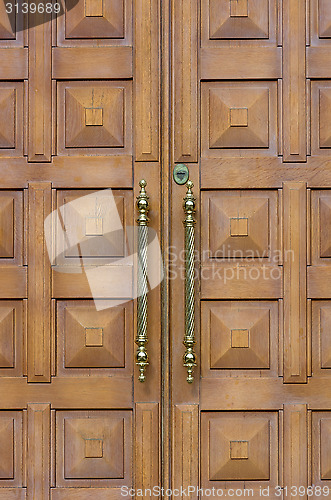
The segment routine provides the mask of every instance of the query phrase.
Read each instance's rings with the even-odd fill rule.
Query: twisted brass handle
[[[137,330],[136,343],[138,347],[136,355],[136,363],[139,367],[140,374],[138,379],[141,383],[145,381],[145,370],[149,363],[148,354],[146,349],[146,345],[148,341],[147,330],[147,293],[148,289],[147,276],[147,257],[148,235],[148,227],[149,219],[147,215],[149,210],[149,199],[146,193],[145,188],[147,184],[145,180],[141,180],[139,184],[141,188],[136,204],[139,214],[137,219],[138,227],[138,252],[137,275]]]
[[[187,369],[187,382],[192,383],[194,379],[193,376],[193,371],[196,364],[196,356],[194,351],[195,339],[195,313],[194,309],[195,305],[194,267],[195,222],[193,215],[195,212],[195,202],[196,200],[192,192],[193,182],[189,180],[186,184],[187,190],[183,205],[184,211],[186,216],[183,222],[185,229],[185,333],[183,343],[186,349],[183,357],[184,365]]]

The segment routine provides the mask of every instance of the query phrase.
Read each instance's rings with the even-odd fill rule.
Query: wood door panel
[[[202,473],[202,484],[204,488],[227,488],[232,487],[243,488],[246,483],[254,484],[254,488],[272,486],[277,486],[279,482],[278,473],[278,417],[277,412],[270,413],[266,412],[223,412],[212,413],[204,412],[201,416]]]
[[[250,44],[261,44],[267,41],[272,44],[275,44],[277,32],[277,2],[273,0],[266,2],[262,0],[255,1],[249,0],[222,0],[219,2],[216,0],[211,0],[201,3],[202,9],[201,29],[203,45],[218,45],[221,43],[227,44],[232,39],[237,39]]]
[[[124,375],[132,375],[132,367],[130,363],[132,356],[132,313],[132,304],[128,302],[114,307],[110,302],[109,309],[96,311],[94,303],[90,301],[58,301],[57,327],[57,373],[62,376],[104,376],[118,373]]]
[[[2,118],[0,133],[0,391],[3,396],[0,411],[0,498],[38,500],[69,498],[119,499],[121,486],[154,485],[145,477],[147,469],[157,485],[160,480],[160,353],[160,286],[151,291],[148,312],[150,316],[148,350],[150,357],[146,383],[138,387],[138,369],[135,364],[136,309],[134,257],[137,251],[135,202],[141,178],[145,178],[150,199],[150,225],[160,236],[160,50],[160,2],[143,2],[143,8],[130,0],[79,1],[68,3],[59,16],[39,15],[37,26],[33,14],[29,13],[30,31],[23,30],[21,12],[16,17],[17,34],[12,29],[3,4],[0,8],[0,110]],[[112,189],[113,206],[104,202]],[[80,201],[80,211],[68,209]],[[72,240],[71,229],[78,238]]]
[[[8,157],[9,156],[21,156],[23,152],[23,82],[0,82],[0,111],[3,118],[0,129],[0,156]]]
[[[24,329],[26,326],[24,321],[25,307],[23,300],[13,300],[9,301],[5,300],[0,300],[0,377],[9,376],[14,377],[23,377],[23,344],[26,333]]]
[[[319,421],[329,418],[329,361],[330,257],[329,163],[330,135],[330,5],[324,0],[298,1],[207,0],[194,2],[200,10],[197,29],[199,43],[195,61],[177,57],[172,66],[174,86],[185,59],[189,76],[198,67],[197,85],[200,92],[200,101],[181,87],[182,95],[175,94],[172,105],[175,114],[179,102],[191,103],[190,111],[197,105],[196,113],[187,126],[187,131],[198,121],[198,161],[189,167],[196,204],[196,289],[195,325],[197,365],[194,369],[194,382],[190,385],[185,383],[186,372],[181,359],[185,316],[176,309],[184,309],[184,280],[171,280],[172,357],[173,377],[172,385],[174,425],[177,425],[178,408],[194,408],[199,415],[199,423],[194,428],[200,435],[199,467],[201,488],[222,487],[228,495],[230,488],[253,489],[258,496],[258,486],[269,484],[285,487],[327,484],[329,467],[328,424]],[[172,184],[172,243],[177,249],[174,270],[178,271],[183,263],[184,230],[179,219],[182,213],[180,204],[186,190]],[[257,419],[271,419],[261,437],[248,436],[252,414]],[[174,30],[181,29],[184,13],[175,9]],[[184,475],[182,469],[173,468],[173,484],[178,484]],[[174,454],[181,443],[177,428],[173,435]],[[181,42],[174,41],[174,53],[180,52]],[[292,493],[294,498],[301,497],[298,491]],[[180,159],[173,155],[173,163]],[[250,453],[255,454],[250,463]]]
[[[202,111],[201,115],[202,151],[202,156],[216,156],[257,155],[275,155],[278,149],[277,126],[277,87],[275,82],[267,83],[263,82],[227,83],[202,84]]]
[[[90,412],[74,411],[56,411],[56,484],[60,487],[93,487],[110,486],[114,487],[123,485],[131,486],[132,482],[131,472],[132,426],[132,420],[131,411],[96,411]]]
[[[1,454],[0,488],[7,487],[23,487],[23,482],[22,470],[23,466],[23,435],[22,428],[23,416],[22,411],[0,411],[0,440],[2,453]]]
[[[131,86],[130,82],[90,81],[88,82],[59,82],[58,87],[58,154],[117,154],[121,153],[129,155],[132,151],[132,103]]]
[[[247,301],[233,302],[229,301],[203,301],[201,305],[201,377],[214,377],[218,378],[223,376],[236,377],[253,377],[278,376],[278,360],[279,348],[278,344],[279,334],[279,325],[278,306],[277,302]]]

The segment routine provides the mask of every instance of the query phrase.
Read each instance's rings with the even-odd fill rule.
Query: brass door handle
[[[140,374],[138,379],[141,383],[145,381],[145,370],[149,363],[148,354],[146,349],[146,345],[148,341],[147,330],[147,293],[148,289],[147,276],[147,257],[148,235],[148,226],[149,220],[148,216],[149,206],[149,201],[145,188],[147,184],[145,180],[141,180],[139,184],[141,189],[136,201],[137,208],[139,213],[137,220],[138,226],[138,251],[137,274],[137,330],[136,343],[138,347],[136,355],[136,363],[139,367]]]
[[[193,216],[195,212],[195,198],[192,191],[193,186],[193,182],[188,180],[186,184],[187,188],[187,192],[184,201],[183,206],[185,214],[185,219],[183,222],[185,229],[185,333],[183,343],[186,349],[183,357],[184,365],[187,369],[187,382],[192,383],[194,379],[193,374],[194,367],[196,366],[196,355],[194,351],[194,345],[196,344],[195,335],[195,298],[194,267],[195,228],[196,221]]]

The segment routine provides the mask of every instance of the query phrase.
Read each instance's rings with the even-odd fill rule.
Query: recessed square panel
[[[331,190],[313,190],[311,194],[311,249],[312,265],[329,265],[331,257]]]
[[[81,46],[88,45],[97,47],[102,39],[102,45],[131,45],[132,41],[132,0],[69,0],[68,7],[63,16],[58,17],[57,39],[59,45]]]
[[[329,0],[311,0],[310,2],[311,10],[310,14],[311,28],[311,39],[312,45],[318,46],[330,45],[331,41],[331,6]]]
[[[8,83],[3,81],[0,85],[0,114],[2,118],[0,124],[0,156],[8,157],[9,156],[19,157],[23,155],[23,84],[19,82]]]
[[[23,47],[23,21],[24,23],[22,9],[19,9],[16,7],[17,3],[15,0],[7,0],[0,3],[0,47]]]
[[[217,259],[224,262],[230,259],[238,259],[247,263],[255,259],[264,259],[274,264],[278,264],[277,231],[278,220],[277,201],[277,193],[264,191],[203,191],[202,196],[202,259],[211,263]]]
[[[86,82],[58,82],[58,154],[82,154],[86,153],[95,154],[130,154],[132,150],[132,107],[131,82],[117,81],[90,81]]]
[[[6,377],[22,376],[23,372],[23,305],[22,301],[8,300],[0,300],[0,376]]]
[[[110,370],[116,370],[124,373],[133,371],[129,361],[132,350],[131,342],[132,338],[132,306],[130,302],[118,305],[116,301],[109,300],[107,309],[97,311],[93,301],[58,301],[58,323],[57,342],[58,350],[57,357],[59,374],[66,375],[80,376],[103,375]]]
[[[242,44],[249,44],[253,45],[264,44],[276,44],[277,20],[277,0],[205,0],[201,2],[201,13],[202,45],[218,45],[225,44],[240,40]]]
[[[57,487],[116,487],[130,484],[131,478],[132,417],[130,411],[58,411],[56,415],[56,459]]]
[[[269,39],[269,14],[270,10],[269,1],[261,0],[209,0],[209,35],[211,39]]]
[[[277,413],[265,412],[207,412],[202,414],[201,421],[201,445],[202,455],[201,466],[202,484],[204,488],[222,487],[225,482],[230,482],[253,481],[257,485],[277,484],[278,456],[278,434]]]
[[[312,300],[312,363],[313,373],[316,378],[318,376],[325,377],[331,376],[331,300]]]
[[[0,487],[22,487],[22,467],[23,463],[22,459],[23,455],[22,428],[22,411],[0,411],[0,447],[1,451],[0,456]]]
[[[210,83],[205,81],[202,85],[201,116],[202,138],[202,154],[206,156],[242,156],[243,152],[246,155],[277,154],[277,82],[216,82]]]
[[[312,480],[314,485],[331,488],[331,457],[330,453],[331,445],[331,411],[326,411],[322,412],[314,411],[312,413]]]
[[[103,190],[94,192],[88,191],[58,191],[57,198],[58,205],[57,216],[55,220],[57,226],[56,235],[56,266],[76,266],[81,268],[82,260],[84,265],[103,265],[111,263],[124,266],[123,259],[133,253],[133,232],[132,195],[131,191],[115,190]]]
[[[331,112],[331,82],[325,81],[312,81],[311,92],[312,96],[311,101],[311,113],[312,123],[311,130],[312,154],[328,155],[330,153],[331,143],[331,129],[329,117],[329,113]]]
[[[258,373],[264,376],[277,375],[278,353],[278,307],[277,302],[265,301],[248,302],[226,301],[203,301],[201,311],[202,345],[201,356],[202,376],[227,376],[234,375],[234,371],[239,371],[247,376],[247,369],[253,377]]]
[[[22,191],[0,191],[0,265],[8,264],[11,265],[22,265],[23,259],[23,195]]]

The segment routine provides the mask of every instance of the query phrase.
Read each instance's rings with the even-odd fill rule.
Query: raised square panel
[[[244,127],[248,126],[248,109],[246,108],[230,108],[230,126],[233,127]]]
[[[320,412],[314,411],[312,413],[312,477],[313,484],[331,488],[331,457],[330,453],[331,445],[331,411]]]
[[[103,15],[103,0],[85,0],[85,16],[88,17],[102,17]],[[123,14],[121,8],[120,9],[120,14]],[[122,16],[122,22],[123,20],[123,15]]]
[[[89,327],[85,327],[85,346],[88,347],[103,347],[103,328]]]
[[[278,302],[260,301],[241,302],[231,301],[203,301],[201,311],[202,345],[201,354],[202,376],[235,376],[236,371],[238,376],[245,372],[245,377],[249,373],[253,376],[261,375],[266,376],[277,376],[278,350]]]
[[[230,17],[248,17],[248,0],[230,0]]]
[[[71,9],[66,9],[65,14],[58,18],[58,45],[65,45],[76,46],[83,45],[99,45],[102,38],[102,45],[130,45],[132,42],[132,0],[77,0]]]
[[[249,458],[249,442],[247,441],[230,441],[230,459],[233,460],[244,460]]]
[[[275,43],[276,38],[277,18],[277,2],[274,0],[205,0],[201,2],[201,12],[202,39],[203,45],[214,41],[214,44],[232,40],[239,40],[253,44],[260,43]]]
[[[231,348],[249,348],[250,346],[249,337],[250,339],[250,331],[246,329],[231,329]]]
[[[277,209],[277,193],[262,191],[234,191],[230,192],[220,191],[204,191],[202,195],[202,260],[212,262],[216,259],[224,261],[230,259],[238,259],[248,262],[257,259],[264,259],[277,265],[279,254],[277,247],[277,226],[278,222]]]
[[[0,191],[0,266],[7,263],[11,265],[22,265],[23,241],[23,199],[22,192],[18,191]]]
[[[311,221],[312,219],[311,228],[311,248],[312,264],[317,265],[329,265],[331,256],[331,191],[327,190],[317,190],[311,192]]]
[[[13,301],[1,300],[0,303],[0,376],[22,376],[23,372],[23,358],[22,354],[23,338],[23,305],[21,301]]]
[[[246,217],[239,218],[231,218],[230,221],[230,233],[231,237],[242,236],[248,236],[248,218]]]
[[[210,413],[202,413],[201,421],[202,479],[202,485],[207,488],[214,487],[222,487],[225,481],[229,482],[252,481],[262,485],[272,485],[277,483],[278,457],[278,434],[277,413],[265,412],[220,412]]]
[[[276,154],[277,150],[277,82],[243,82],[233,83],[229,82],[209,83],[202,83],[202,110],[201,114],[202,134],[202,153],[206,156],[235,156],[244,154],[248,156],[256,154]]]
[[[58,411],[56,415],[56,432],[57,454],[56,458],[57,468],[57,486],[61,487],[71,486],[82,487],[86,486],[93,487],[110,486],[114,487],[130,484],[131,476],[132,417],[130,411]]]
[[[82,266],[82,260],[84,265],[103,265],[111,263],[124,265],[123,260],[132,253],[133,241],[133,234],[132,193],[128,191],[116,190],[103,190],[96,192],[71,190],[73,191],[58,191],[57,196],[58,217],[56,219],[57,226],[56,235],[56,266]],[[124,264],[130,264],[127,260]]]
[[[130,154],[132,150],[132,105],[131,82],[115,81],[92,81],[87,82],[58,82],[58,133],[59,137],[58,146],[59,154],[82,154],[87,153],[94,154]]]
[[[132,306],[130,302],[118,306],[116,301],[109,300],[107,309],[97,311],[93,301],[58,301],[58,326],[57,339],[58,353],[57,357],[58,365],[58,374],[75,376],[82,375],[101,375],[105,376],[105,372],[116,369],[122,373],[132,373],[130,362],[132,354]]]
[[[15,487],[22,486],[22,412],[16,411],[0,411],[0,447],[1,451],[0,456],[0,487],[17,486]]]
[[[88,126],[102,126],[103,124],[103,108],[85,108],[85,125]]]
[[[15,156],[20,157],[23,153],[23,84],[18,82],[8,83],[4,82],[0,84],[0,114],[2,118],[0,124],[0,156]]]

